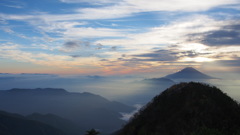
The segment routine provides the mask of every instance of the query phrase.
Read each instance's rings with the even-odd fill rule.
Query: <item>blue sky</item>
[[[239,73],[240,61],[240,0],[203,0],[199,1],[193,0],[102,0],[43,0],[39,1],[27,0],[0,0],[0,68],[1,72],[12,73],[44,73],[67,74],[97,74],[101,75],[118,74],[134,74],[164,72],[171,72],[182,68],[188,66],[194,67],[211,72],[219,72],[228,71]]]

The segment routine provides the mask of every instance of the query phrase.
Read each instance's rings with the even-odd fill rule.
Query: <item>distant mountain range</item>
[[[196,81],[205,82],[209,80],[210,79],[217,79],[217,78],[207,75],[191,67],[186,67],[180,71],[172,74],[166,75],[165,77],[153,78],[144,79],[138,82],[137,83],[138,86],[141,86],[141,89],[139,89],[139,93],[137,93],[131,97],[128,98],[129,102],[133,102],[146,103],[152,99],[155,95],[161,92],[167,88],[177,83],[178,82],[187,82]]]
[[[191,81],[205,79],[217,79],[217,78],[207,75],[199,71],[194,68],[190,67],[187,67],[183,69],[178,72],[171,74],[164,76],[166,77],[154,78],[146,79],[142,80],[142,83],[146,83],[156,85],[161,84],[159,85],[165,84],[165,85],[169,84],[172,85],[177,82],[174,81],[177,80],[187,80]]]
[[[122,129],[114,135],[240,135],[240,105],[216,87],[204,84],[191,82],[189,83],[181,83],[173,86],[167,89],[159,95],[155,97],[152,101],[140,110]]]
[[[154,85],[159,84],[166,84],[164,85],[168,84],[173,85],[175,82],[173,80],[163,77],[161,78],[157,78],[145,79],[141,82],[152,84]]]
[[[119,128],[126,122],[120,119],[121,115],[120,112],[131,112],[135,108],[117,102],[113,102],[106,99],[100,96],[89,93],[74,93],[68,92],[63,89],[55,89],[47,88],[45,89],[22,89],[0,90],[0,110],[2,110],[14,113],[18,113],[24,115],[29,115],[33,113],[47,114],[50,113],[72,121],[78,124],[81,129],[86,130],[92,128],[96,128],[101,130],[101,132],[111,132]]]
[[[48,125],[44,124],[40,122],[27,119],[27,118],[20,115],[9,113],[2,111],[0,111],[0,135],[68,135],[61,131],[61,130]]]
[[[186,67],[188,68],[185,68],[178,72],[165,76],[165,78],[174,79],[190,79],[188,80],[195,79],[217,79],[213,77],[212,77],[201,72],[191,67]]]
[[[150,78],[139,81],[137,85],[141,86],[142,90],[138,93],[129,99],[129,100],[133,100],[138,102],[142,101],[142,103],[146,103],[150,101],[155,95],[161,92],[167,88],[177,83],[178,82],[184,82],[199,81],[201,82],[208,81],[208,79],[217,79],[201,72],[191,67],[187,67],[178,72],[171,74],[167,75],[164,77],[154,78]]]

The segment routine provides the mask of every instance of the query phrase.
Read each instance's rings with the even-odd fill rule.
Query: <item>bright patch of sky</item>
[[[31,73],[36,71],[40,72],[66,74],[78,73],[93,74],[123,74],[149,72],[153,72],[166,71],[166,69],[176,69],[180,67],[191,66],[201,68],[206,68],[213,69],[207,65],[221,65],[220,71],[233,71],[240,72],[240,0],[234,0],[158,0],[67,0],[43,0],[39,1],[27,0],[0,0],[0,62],[5,64],[8,60],[16,62],[11,70],[4,67],[11,67],[11,61],[8,66],[0,67],[1,71],[16,73],[26,72],[18,68],[31,64],[33,68],[27,71]],[[44,67],[44,71],[35,70]],[[217,67],[214,71],[218,71]]]

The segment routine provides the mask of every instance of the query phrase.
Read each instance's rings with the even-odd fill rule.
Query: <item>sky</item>
[[[145,74],[168,73],[178,70],[184,67],[194,67],[203,71],[214,72],[229,72],[240,73],[240,0],[135,0],[43,0],[39,1],[31,0],[0,0],[0,73],[42,73],[65,74],[112,75]]]

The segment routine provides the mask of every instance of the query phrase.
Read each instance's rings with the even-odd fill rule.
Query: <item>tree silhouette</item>
[[[85,135],[97,135],[101,133],[95,130],[96,129],[92,129],[88,131],[87,130]]]

